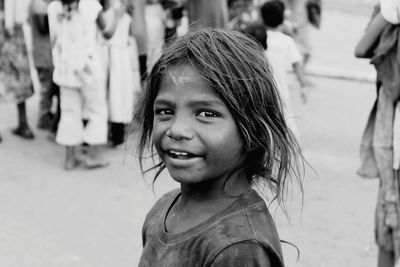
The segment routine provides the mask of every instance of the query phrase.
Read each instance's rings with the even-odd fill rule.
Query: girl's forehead
[[[196,97],[212,96],[212,98],[217,98],[224,102],[223,100],[216,91],[205,78],[202,77],[197,70],[190,65],[179,65],[177,66],[169,67],[167,71],[164,72],[156,97],[160,97],[161,95],[178,94],[179,97],[185,95],[185,97],[192,96],[196,95]]]
[[[204,84],[206,83],[204,79],[202,77],[194,68],[189,65],[181,65],[179,66],[175,66],[168,69],[163,76],[163,81],[165,82],[169,82],[176,86],[179,86],[190,83],[199,83]]]

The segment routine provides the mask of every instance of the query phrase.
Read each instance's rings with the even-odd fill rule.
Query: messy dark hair
[[[136,109],[134,117],[134,123],[137,135],[137,152],[142,173],[146,152],[150,152],[155,164],[152,169],[158,170],[153,180],[165,169],[165,165],[156,155],[154,146],[151,139],[154,119],[153,106],[165,74],[170,68],[187,64],[194,68],[226,104],[238,126],[243,142],[244,151],[247,155],[243,168],[250,180],[263,180],[269,185],[276,199],[281,205],[289,182],[294,178],[299,184],[302,193],[302,174],[299,163],[304,162],[296,139],[285,123],[281,100],[268,62],[260,45],[252,39],[239,32],[213,29],[205,29],[191,32],[182,37],[178,38],[167,47],[149,74],[145,83],[145,89]]]

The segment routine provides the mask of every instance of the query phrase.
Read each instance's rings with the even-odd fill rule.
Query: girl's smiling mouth
[[[174,159],[180,159],[182,160],[196,158],[201,156],[199,156],[189,152],[176,150],[172,149],[170,149],[165,151],[167,156],[168,156]]]
[[[164,150],[164,160],[167,164],[168,165],[178,167],[187,167],[197,163],[204,158],[203,156],[186,151],[181,149],[172,148],[168,148]]]

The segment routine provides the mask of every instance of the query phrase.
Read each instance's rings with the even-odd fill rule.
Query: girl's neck
[[[239,173],[233,175],[226,179],[217,179],[194,184],[181,184],[181,196],[180,205],[183,206],[204,204],[210,201],[217,201],[222,199],[233,198],[240,195],[246,191],[250,188],[250,184],[244,173]]]
[[[224,210],[237,200],[237,198],[250,188],[250,184],[244,175],[230,176],[228,180],[224,179],[217,179],[195,184],[181,184],[181,195],[172,206],[169,211],[165,223],[165,229],[171,233],[177,233],[189,230]],[[221,180],[224,182],[217,182]]]

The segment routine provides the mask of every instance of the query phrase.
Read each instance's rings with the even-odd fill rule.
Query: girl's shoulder
[[[253,189],[246,194],[239,200],[235,202],[233,206],[223,213],[215,223],[216,227],[211,227],[207,234],[207,238],[212,238],[213,250],[221,253],[230,247],[234,249],[235,246],[253,246],[255,244],[264,248],[270,258],[275,262],[283,263],[280,241],[274,222],[263,199]]]
[[[159,198],[150,210],[147,215],[147,218],[151,218],[150,219],[155,216],[159,216],[160,212],[161,213],[166,209],[167,209],[170,204],[177,198],[180,193],[180,189],[177,189],[170,191],[165,194],[160,198]]]

